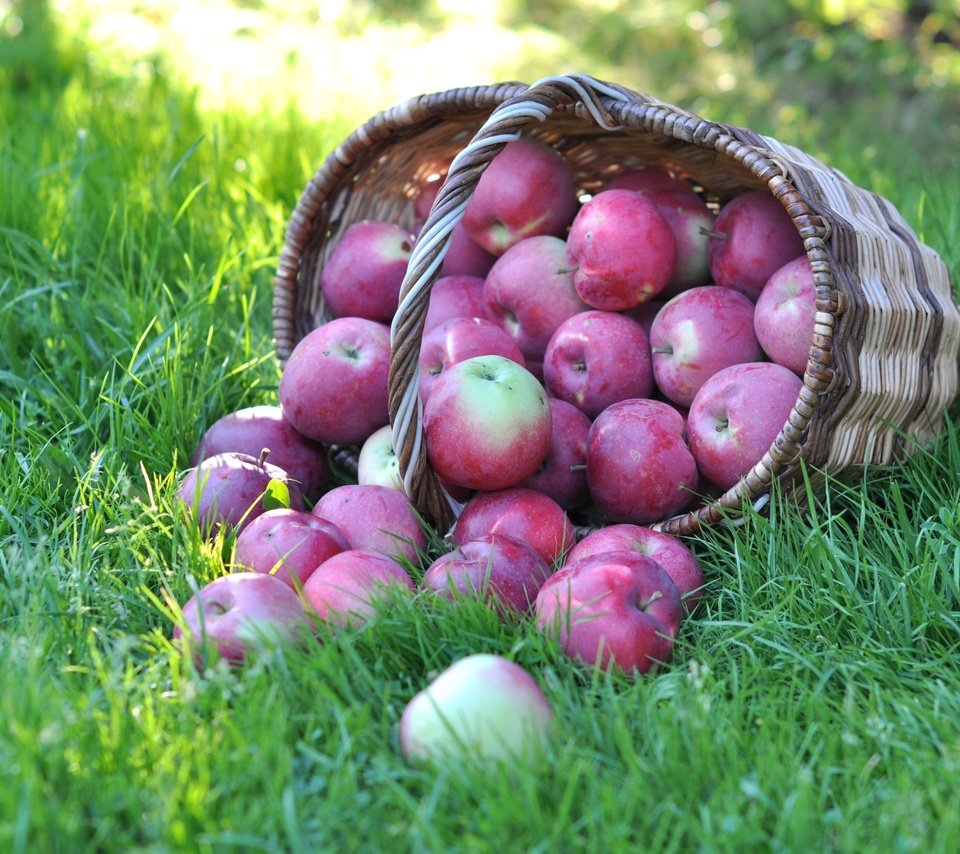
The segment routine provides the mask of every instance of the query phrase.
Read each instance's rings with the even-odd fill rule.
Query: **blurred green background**
[[[834,133],[868,135],[857,143],[867,156],[880,139],[895,134],[909,138],[918,158],[935,167],[955,165],[960,136],[960,0],[748,0],[699,3],[687,0],[475,0],[318,0],[0,0],[0,93],[57,82],[68,96],[71,86],[95,86],[110,74],[165,79],[195,89],[201,108],[237,107],[253,112],[296,109],[311,121],[336,116],[356,124],[376,111],[423,92],[501,80],[532,80],[550,74],[579,71],[624,84],[704,115],[788,138],[821,139],[828,150]]]

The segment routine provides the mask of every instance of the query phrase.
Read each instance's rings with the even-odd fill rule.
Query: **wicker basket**
[[[413,226],[413,197],[429,174],[447,175],[411,257],[393,325],[388,403],[395,445],[408,494],[422,513],[444,531],[455,518],[459,508],[440,487],[426,457],[421,421],[417,361],[428,297],[452,233],[485,167],[504,145],[522,133],[552,145],[565,157],[583,193],[595,191],[618,170],[654,164],[685,176],[718,204],[749,189],[769,189],[788,211],[804,241],[818,290],[816,324],[801,392],[780,435],[741,482],[714,501],[652,526],[681,536],[736,512],[746,501],[762,505],[774,478],[786,486],[799,483],[801,459],[814,471],[835,475],[853,466],[891,463],[935,436],[956,393],[960,320],[946,267],[936,253],[922,243],[890,203],[803,152],[750,130],[710,121],[626,88],[577,75],[548,78],[535,84],[506,83],[423,95],[370,118],[331,153],[307,186],[291,216],[275,282],[273,313],[276,353],[282,364],[305,333],[327,319],[318,276],[334,243],[348,225],[363,218],[384,218]]]

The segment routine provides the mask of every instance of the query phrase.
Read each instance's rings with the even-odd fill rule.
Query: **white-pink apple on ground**
[[[589,308],[579,297],[574,286],[573,273],[567,260],[565,241],[558,237],[544,235],[524,239],[510,247],[496,262],[486,276],[483,292],[486,315],[511,335],[527,358],[542,362],[549,339],[564,320]]]
[[[622,401],[607,408],[593,423],[588,437],[587,458],[587,480],[591,496],[598,509],[608,520],[644,524],[664,519],[682,511],[691,503],[699,483],[699,475],[695,461],[685,438],[683,417],[670,405],[659,401],[634,399]]]
[[[301,491],[285,471],[259,457],[231,452],[226,452],[208,457],[186,473],[177,490],[177,497],[190,511],[208,537],[214,537],[223,525],[240,531],[255,518],[272,507],[287,506],[301,511],[304,507]]]
[[[683,602],[685,613],[692,613],[703,596],[705,582],[702,567],[693,552],[678,538],[646,527],[629,524],[615,524],[593,530],[573,547],[567,555],[567,562],[572,563],[603,552],[618,551],[636,552],[650,557],[664,569],[677,586]]]
[[[440,674],[423,690],[414,696],[403,710],[399,726],[399,740],[403,755],[409,761],[425,761],[440,765],[450,763],[459,768],[465,759],[514,766],[518,761],[537,762],[548,747],[553,720],[552,709],[537,681],[522,667],[500,656],[478,653],[458,660]]]
[[[642,194],[627,190],[607,190],[595,195],[581,207],[571,225],[567,240],[568,265],[575,268],[574,283],[580,298],[591,307],[609,311],[619,311],[633,307],[657,296],[665,287],[673,274],[676,260],[676,242],[669,226],[655,205]]]
[[[686,289],[707,284],[711,277],[707,253],[708,233],[712,230],[716,215],[699,196],[686,189],[670,191],[655,191],[647,193],[646,197],[653,202],[673,233],[676,244],[676,258],[672,276],[659,296],[663,299],[668,299]]]
[[[787,262],[805,253],[804,245],[796,226],[779,200],[768,191],[757,190],[743,193],[726,202],[721,208],[713,226],[713,235],[708,242],[708,259],[713,280],[717,285],[733,288],[756,300],[769,277]]]
[[[457,485],[472,489],[495,490],[515,485],[538,468],[549,449],[551,430],[551,413],[546,393],[536,378],[516,362],[501,356],[480,356],[457,363],[441,373],[424,406],[423,426],[429,459],[438,476]]]
[[[454,275],[440,277],[434,284],[430,291],[428,307],[423,330],[423,336],[444,321],[457,317],[486,317],[483,299],[484,278],[473,275]]]
[[[700,469],[705,476],[725,490],[734,486],[766,453],[787,421],[803,385],[801,379],[789,369],[772,362],[758,362],[727,367],[711,377],[701,388],[690,407],[687,424],[690,447]]]
[[[501,534],[513,537],[526,543],[536,550],[550,568],[557,565],[575,543],[575,530],[565,510],[549,496],[530,488],[514,487],[503,490],[477,493],[463,507],[453,531],[453,543],[460,545],[488,534]]]
[[[493,321],[478,317],[454,317],[441,323],[422,336],[419,356],[420,378],[419,390],[422,401],[427,400],[439,376],[453,365],[473,357],[495,355],[509,359],[525,367],[525,359],[514,338]]]
[[[586,456],[587,438],[591,424],[590,418],[574,405],[552,396],[549,400],[551,412],[551,439],[546,457],[535,472],[520,482],[520,486],[532,488],[550,497],[566,510],[578,508],[586,504],[589,499],[586,477]]]
[[[413,506],[401,491],[387,486],[373,485],[344,484],[329,491],[318,500],[310,512],[331,522],[341,530],[353,550],[367,550],[379,552],[391,557],[401,557],[415,563],[426,546],[426,534]]]
[[[357,317],[341,317],[327,322],[309,332],[293,349],[282,372],[278,392],[279,401],[285,417],[298,432],[317,441],[332,444],[359,444],[378,428],[388,423],[387,383],[390,354],[390,330],[385,324]]]
[[[275,405],[255,405],[232,412],[217,419],[204,433],[192,457],[192,466],[206,458],[224,452],[238,452],[258,459],[265,448],[269,451],[269,461],[288,473],[289,478],[298,484],[303,495],[313,500],[321,494],[326,486],[329,472],[326,450],[322,445],[298,433],[284,416],[280,407]]]
[[[421,583],[423,588],[454,602],[459,597],[478,597],[505,618],[527,613],[531,608],[541,586],[551,574],[551,568],[531,545],[505,534],[486,534],[474,539],[460,543],[452,550],[435,559],[425,572]]]
[[[640,324],[623,314],[594,310],[589,310],[575,315],[562,323],[549,342],[544,360],[544,382],[550,394],[576,406],[592,418],[613,403],[623,399],[648,397],[653,389],[653,374],[648,339]]]
[[[663,191],[681,191],[693,194],[692,186],[682,179],[674,176],[666,170],[655,166],[647,166],[627,169],[618,173],[608,180],[604,186],[604,190],[615,189],[621,189],[644,193]]]
[[[308,613],[322,621],[341,627],[354,626],[376,616],[390,597],[412,595],[414,591],[413,582],[401,564],[380,552],[363,549],[349,549],[334,555],[317,567],[304,584],[303,595]]]
[[[536,622],[543,631],[556,637],[564,653],[573,658],[605,670],[615,666],[629,674],[649,672],[670,658],[682,616],[680,593],[666,571],[651,558],[633,551],[624,550],[596,554],[568,564],[556,573],[542,586],[535,604]]]
[[[347,227],[337,240],[320,272],[321,290],[332,317],[361,317],[384,323],[389,323],[396,311],[401,285],[415,240],[414,236],[405,229],[392,222],[376,220],[361,220]]]
[[[359,485],[379,485],[403,491],[403,483],[399,470],[399,466],[392,440],[392,429],[390,425],[386,425],[372,433],[364,442],[357,457],[357,480]]]
[[[757,301],[754,314],[754,327],[759,343],[769,359],[788,368],[801,376],[805,373],[813,340],[816,309],[816,290],[809,258],[804,254],[775,271],[763,288]]]
[[[330,557],[349,548],[349,544],[342,532],[332,523],[302,510],[276,508],[261,514],[239,533],[235,546],[234,563],[244,570],[274,575],[298,591],[317,567]]]
[[[217,655],[236,665],[250,655],[296,641],[306,636],[308,625],[304,606],[296,592],[277,577],[256,572],[239,572],[222,576],[208,583],[184,604],[182,610],[183,625],[175,625],[173,633],[174,639],[184,644],[200,666],[204,665]]]
[[[696,392],[708,378],[726,366],[763,359],[763,354],[754,330],[754,304],[743,294],[730,288],[708,285],[688,289],[670,300],[655,317],[651,328],[650,341],[654,379],[658,389],[670,400],[682,406],[689,406]]]
[[[577,211],[578,199],[572,173],[559,153],[543,143],[529,139],[520,139],[507,144],[491,161],[475,187],[464,214],[463,224],[473,241],[497,257],[522,238],[543,234],[562,235]]]

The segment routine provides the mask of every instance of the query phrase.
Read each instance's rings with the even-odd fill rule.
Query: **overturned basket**
[[[716,521],[745,502],[762,502],[774,479],[788,486],[799,482],[801,459],[814,470],[835,475],[853,466],[890,463],[935,436],[956,393],[960,320],[946,267],[934,251],[922,244],[892,205],[804,152],[749,130],[707,120],[642,94],[583,76],[561,76],[534,84],[506,83],[419,96],[371,118],[331,153],[308,185],[291,216],[275,282],[273,313],[276,354],[283,364],[300,338],[328,318],[320,289],[320,271],[343,229],[362,218],[380,218],[413,226],[413,198],[429,174],[447,175],[411,257],[392,329],[389,408],[395,447],[408,494],[422,513],[443,531],[453,522],[458,508],[440,487],[426,457],[418,393],[418,354],[429,295],[453,231],[485,167],[506,143],[523,134],[547,142],[565,157],[583,193],[594,192],[618,170],[654,164],[685,177],[718,203],[747,190],[768,188],[787,210],[804,241],[817,287],[817,317],[803,386],[789,418],[769,450],[736,486],[717,499],[653,526],[681,536]]]

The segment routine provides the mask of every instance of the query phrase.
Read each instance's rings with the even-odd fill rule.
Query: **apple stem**
[[[663,592],[658,590],[651,594],[650,598],[643,603],[642,604],[641,608],[644,609],[658,600],[663,597]]]
[[[709,229],[705,227],[700,227],[699,232],[704,235],[715,239],[726,240],[728,237],[727,233],[719,232]]]
[[[651,353],[656,354],[672,354],[673,350],[672,346],[668,345],[662,345],[651,349]]]
[[[560,268],[555,271],[556,275],[561,275],[571,273],[575,273],[579,270],[579,265],[569,268]]]
[[[581,472],[587,470],[586,464],[574,464],[569,467],[569,472]]]
[[[264,447],[261,451],[258,460],[258,462],[261,467],[265,464],[268,457],[271,452],[269,447]]]

